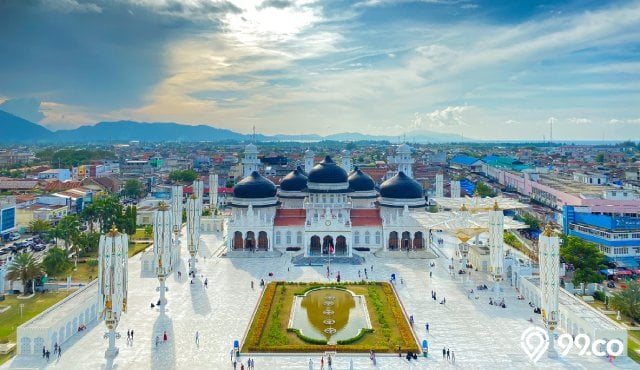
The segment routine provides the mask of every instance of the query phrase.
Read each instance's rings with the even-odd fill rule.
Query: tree
[[[65,249],[68,250],[70,245],[80,232],[79,230],[80,222],[76,216],[64,216],[58,223],[55,228],[56,230],[56,237],[60,238],[64,241],[65,245]]]
[[[640,284],[632,281],[627,283],[627,288],[613,294],[610,301],[611,305],[625,314],[630,317],[630,322],[632,325],[634,320],[640,320]]]
[[[536,217],[531,214],[527,212],[523,212],[522,218],[524,223],[529,226],[529,229],[535,231],[540,230],[540,222]]]
[[[603,264],[604,257],[602,253],[595,244],[583,240],[574,236],[563,237],[563,242],[560,248],[560,254],[566,263],[572,264],[576,270],[572,281],[575,285],[591,283],[602,283],[603,277],[598,270],[606,267]]]
[[[49,249],[43,259],[42,263],[44,270],[49,276],[54,277],[59,277],[64,275],[71,267],[71,262],[68,258],[67,253],[64,249],[58,247]]]
[[[153,234],[153,226],[151,225],[146,225],[144,229],[144,233],[145,237],[150,238]]]
[[[126,181],[123,192],[125,196],[132,198],[138,199],[144,195],[144,187],[143,185],[139,180],[135,179],[131,179]]]
[[[28,252],[26,253],[20,253],[15,256],[8,268],[8,271],[6,276],[8,280],[21,280],[23,284],[23,289],[22,296],[26,295],[27,287],[30,281],[32,284],[32,291],[34,291],[34,279],[42,275],[43,273],[42,267],[34,257],[32,253]]]
[[[596,162],[600,164],[604,163],[605,159],[605,154],[603,153],[598,153],[596,156]]]
[[[482,198],[485,197],[493,197],[496,195],[494,190],[483,182],[479,180],[476,184],[475,188],[475,192],[478,196]]]
[[[76,251],[76,255],[80,254],[84,256],[97,255],[97,250],[98,252],[100,234],[96,232],[90,232],[88,233],[79,233],[74,240],[74,250]]]
[[[175,182],[183,182],[187,183],[195,181],[197,178],[197,173],[190,169],[188,170],[177,170],[171,171],[169,175],[169,179]]]
[[[29,224],[29,230],[33,233],[44,233],[48,232],[51,228],[51,224],[47,221],[46,220],[34,219],[36,220],[32,220]]]
[[[93,207],[95,207],[95,218],[99,223],[101,232],[105,233],[108,232],[113,224],[118,225],[118,220],[123,216],[123,208],[117,197],[114,195],[99,197],[93,203]]]

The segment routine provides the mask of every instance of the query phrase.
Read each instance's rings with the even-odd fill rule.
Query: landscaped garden
[[[393,288],[387,282],[368,282],[336,284],[293,282],[273,282],[266,285],[261,299],[241,348],[241,352],[323,352],[329,350],[348,352],[367,352],[371,350],[378,352],[397,352],[399,345],[402,351],[420,352],[420,350]],[[311,290],[325,287],[346,290],[364,297],[372,329],[363,329],[358,336],[329,345],[324,341],[306,337],[297,330],[288,327],[294,303],[295,297],[303,295]]]

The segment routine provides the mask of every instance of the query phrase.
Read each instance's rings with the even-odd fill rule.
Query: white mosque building
[[[421,249],[425,247],[428,233],[410,214],[417,212],[425,212],[426,203],[422,186],[411,177],[411,164],[410,147],[405,144],[400,147],[395,162],[399,170],[397,174],[384,182],[377,189],[373,179],[356,167],[351,172],[350,152],[342,151],[342,166],[337,165],[329,156],[315,165],[312,151],[305,152],[304,159],[305,171],[299,167],[283,178],[278,189],[274,183],[259,174],[255,165],[257,153],[256,145],[250,144],[246,147],[245,166],[252,170],[233,188],[233,197],[228,203],[232,209],[228,225],[228,247],[230,251],[269,251],[297,247],[307,256],[323,256],[331,253],[336,257],[351,257],[354,250],[396,250]]]

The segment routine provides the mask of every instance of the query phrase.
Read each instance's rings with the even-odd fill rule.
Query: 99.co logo
[[[576,347],[579,351],[578,355],[582,356],[586,355],[605,356],[620,356],[624,351],[624,346],[621,340],[617,339],[606,340],[604,339],[597,339],[592,342],[590,337],[585,334],[579,334],[574,337],[570,334],[564,333],[557,338],[558,345],[562,350],[561,355],[567,355],[573,347]]]

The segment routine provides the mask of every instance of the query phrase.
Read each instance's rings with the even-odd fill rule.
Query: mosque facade
[[[351,170],[350,153],[343,150],[341,165],[336,164],[329,155],[318,163],[314,163],[314,155],[310,150],[304,153],[304,169],[299,167],[284,177],[278,187],[271,181],[257,172],[257,147],[250,143],[245,150],[245,177],[233,188],[233,198],[227,203],[232,207],[227,229],[229,251],[301,250],[307,256],[320,256],[351,257],[354,251],[362,251],[423,249],[426,245],[425,229],[410,215],[415,212],[425,212],[426,203],[422,186],[411,177],[411,148],[405,144],[401,145],[394,160],[398,167],[398,173],[384,182],[378,188],[371,177],[356,167]]]

